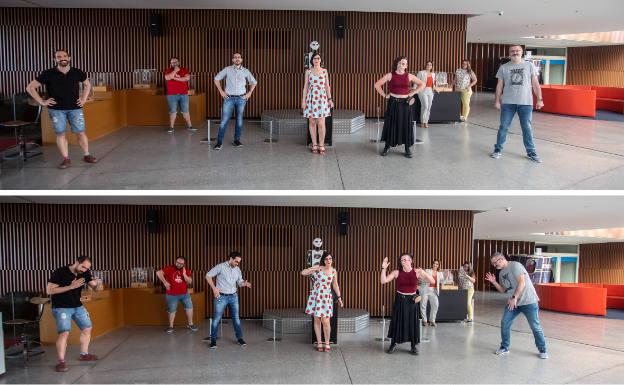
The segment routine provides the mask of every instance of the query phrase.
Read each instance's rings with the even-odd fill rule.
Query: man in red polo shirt
[[[192,126],[189,109],[188,83],[190,80],[190,74],[187,68],[180,66],[179,58],[173,57],[170,60],[170,67],[165,70],[166,96],[169,108],[170,124],[168,131],[170,134],[174,133],[174,126],[179,105],[183,118],[186,122],[188,131],[197,131]]]
[[[167,266],[157,272],[157,276],[166,288],[166,299],[169,322],[169,327],[165,330],[169,334],[173,333],[174,329],[173,327],[178,304],[178,302],[182,302],[185,309],[188,321],[187,328],[194,332],[198,330],[197,326],[193,324],[193,306],[191,298],[188,292],[188,285],[192,285],[191,271],[185,267],[186,260],[184,256],[179,256],[176,260],[174,265]]]

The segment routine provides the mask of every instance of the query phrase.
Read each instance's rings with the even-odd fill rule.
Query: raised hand
[[[487,274],[486,272],[485,280],[491,282],[491,283],[495,283],[496,281],[496,276],[493,274],[489,272]]]
[[[382,269],[387,269],[389,265],[388,258],[389,257],[385,257],[383,260],[382,265]]]

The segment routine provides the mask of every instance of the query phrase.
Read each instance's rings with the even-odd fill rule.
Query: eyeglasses
[[[499,258],[495,260],[490,263],[494,266],[504,258]]]

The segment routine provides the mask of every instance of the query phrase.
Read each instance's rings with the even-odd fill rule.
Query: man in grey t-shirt
[[[244,287],[251,288],[252,284],[243,279],[239,265],[242,259],[241,255],[238,251],[234,251],[229,254],[228,261],[218,264],[206,274],[206,279],[213,293],[214,299],[214,315],[212,320],[210,336],[203,339],[204,342],[210,342],[210,348],[215,349],[216,345],[218,326],[226,307],[229,307],[236,338],[239,345],[243,347],[247,345],[242,337],[243,335],[239,315],[239,304],[237,292],[237,287]],[[212,281],[216,278],[216,284]]]
[[[494,150],[490,155],[493,159],[499,159],[502,155],[502,151],[507,136],[507,132],[515,114],[517,113],[521,124],[524,145],[529,159],[541,164],[541,158],[537,155],[534,143],[531,123],[532,119],[533,100],[532,91],[537,96],[536,109],[540,109],[544,106],[536,67],[530,62],[524,61],[522,57],[523,49],[518,45],[513,45],[509,48],[510,62],[500,66],[496,75],[497,81],[495,107],[501,111],[500,120],[500,125]]]
[[[548,358],[544,334],[540,324],[538,313],[539,309],[538,303],[539,299],[537,295],[534,287],[526,270],[522,264],[514,261],[508,262],[501,252],[495,252],[491,257],[491,263],[499,271],[499,276],[498,283],[495,275],[489,272],[486,275],[485,279],[493,284],[498,291],[507,294],[508,299],[501,322],[501,344],[499,349],[494,352],[498,355],[508,355],[509,353],[511,326],[514,320],[520,313],[524,314],[534,335],[535,343],[539,351],[539,357],[543,359]]]

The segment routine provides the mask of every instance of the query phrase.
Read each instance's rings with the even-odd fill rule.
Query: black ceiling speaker
[[[150,35],[155,37],[163,35],[162,34],[162,22],[161,15],[157,13],[151,13],[149,19],[149,27]]]
[[[340,39],[344,38],[345,34],[346,22],[346,17],[343,15],[339,15],[335,17],[335,21],[336,37]]]
[[[158,212],[156,209],[148,209],[147,214],[147,229],[150,234],[155,234],[159,232],[160,228]]]
[[[339,212],[338,215],[339,229],[340,235],[347,235],[348,224],[349,222],[349,213],[347,212]]]

